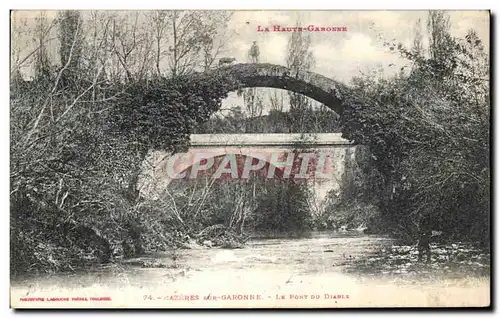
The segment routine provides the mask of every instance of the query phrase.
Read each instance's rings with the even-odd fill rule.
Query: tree
[[[417,56],[424,56],[423,39],[421,28],[421,19],[418,19],[414,27],[414,39],[412,49],[413,54]]]
[[[310,50],[311,37],[309,33],[303,32],[293,32],[288,42],[286,64],[291,71],[291,76],[299,77],[302,72],[310,70],[314,65],[314,59],[313,54]],[[304,96],[300,94],[289,92],[290,116],[290,126],[291,132],[303,132],[306,119],[305,117],[306,111],[310,106],[309,100]],[[296,23],[297,27],[301,26],[300,19]]]
[[[155,42],[155,53],[154,55],[156,71],[158,76],[162,76],[162,70],[161,72],[160,64],[162,60],[166,53],[163,47],[165,35],[168,27],[167,23],[168,11],[162,10],[155,10],[150,13],[150,18],[152,22],[153,26],[153,31]]]
[[[378,205],[385,219],[393,228],[411,235],[418,229],[418,221],[421,215],[432,215],[434,225],[445,230],[452,236],[477,240],[487,245],[489,234],[483,230],[488,227],[489,194],[489,105],[487,55],[483,50],[481,41],[471,32],[463,39],[451,37],[448,30],[449,25],[447,15],[441,12],[430,12],[428,20],[428,31],[431,38],[428,57],[422,56],[400,44],[389,44],[392,49],[411,61],[413,65],[410,74],[400,74],[388,80],[358,79],[344,116],[344,135],[348,138],[369,146],[375,168],[381,177],[379,192],[380,200]]]
[[[11,24],[10,45],[11,49],[10,62],[10,69],[11,87],[15,90],[19,88],[25,84],[23,76],[20,69],[22,65],[21,60],[21,50],[29,44],[24,41],[27,31],[27,19],[20,19],[16,17],[16,14],[13,10],[11,13]]]
[[[202,16],[202,12],[198,11],[179,11],[175,10],[168,12],[168,23],[169,23],[172,36],[171,44],[169,47],[169,63],[171,72],[173,77],[186,74],[193,71],[196,66],[202,45],[202,41],[199,39],[205,39],[204,34],[202,38],[199,33],[203,34],[200,30]]]
[[[112,21],[111,44],[112,51],[117,58],[117,63],[115,61],[115,69],[118,64],[120,66],[116,76],[119,76],[123,73],[125,78],[128,83],[132,83],[146,79],[151,72],[152,50],[153,41],[151,32],[143,15],[139,12],[121,14],[120,16],[114,16]]]
[[[88,255],[92,263],[109,260],[112,245],[119,245],[124,241],[134,241],[137,250],[146,246],[152,236],[161,238],[164,233],[157,231],[158,222],[149,226],[150,219],[144,217],[144,211],[155,210],[158,206],[147,206],[137,195],[135,178],[144,160],[144,155],[151,149],[177,151],[186,146],[195,125],[205,120],[217,109],[233,83],[216,76],[206,78],[201,76],[147,79],[148,75],[154,71],[151,31],[141,26],[145,21],[140,13],[131,13],[128,20],[124,14],[89,12],[87,16],[82,12],[78,19],[72,12],[67,20],[60,20],[59,31],[61,46],[59,53],[64,64],[52,74],[50,57],[46,46],[50,23],[41,15],[32,31],[35,50],[26,56],[36,57],[37,80],[23,87],[13,87],[10,101],[11,131],[11,235],[13,270],[21,272],[31,270],[64,270],[87,264]],[[65,72],[73,68],[79,76],[71,77],[74,85],[69,89],[61,84]],[[20,64],[29,58],[19,59]],[[82,235],[71,235],[76,231]]]
[[[231,34],[227,26],[228,23],[231,18],[232,13],[225,11],[207,11],[200,27],[204,30],[200,36],[200,40],[202,48],[202,66],[204,71],[206,72],[212,67],[214,62],[225,49],[231,38]]]
[[[428,12],[427,26],[429,38],[429,49],[430,57],[434,59],[443,59],[446,54],[446,50],[447,46],[452,40],[451,36],[449,32],[450,28],[450,24],[449,17],[445,12],[437,10],[432,10]]]
[[[170,70],[173,76],[187,74],[195,70],[199,66],[206,71],[212,66],[216,58],[222,53],[230,38],[230,34],[227,28],[227,24],[232,14],[225,11],[202,11],[156,10],[149,13],[155,45],[155,50],[154,55],[156,71],[157,75],[162,75],[162,60],[167,57]]]
[[[60,47],[59,51],[60,61],[62,66],[68,65],[66,69],[72,73],[79,73],[83,45],[82,36],[82,20],[79,11],[73,10],[66,10],[59,13],[59,37]]]
[[[52,27],[52,23],[49,24],[48,20],[45,13],[41,11],[35,20],[36,22],[33,41],[36,43],[37,49],[35,55],[35,78],[40,79],[47,78],[51,78],[51,63],[48,56],[46,44],[46,39]]]
[[[247,114],[248,121],[245,130],[247,132],[256,132],[259,127],[255,127],[257,122],[252,120],[262,116],[263,110],[264,110],[263,93],[259,89],[255,88],[249,88],[244,90],[243,97],[245,107]]]

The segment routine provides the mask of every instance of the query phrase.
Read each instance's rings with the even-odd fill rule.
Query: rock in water
[[[213,247],[213,243],[209,240],[206,240],[202,242],[202,245],[208,247],[208,248],[212,248]]]
[[[241,260],[237,258],[233,251],[229,250],[224,250],[222,251],[217,253],[212,259],[213,262],[215,263],[234,262],[238,262]]]

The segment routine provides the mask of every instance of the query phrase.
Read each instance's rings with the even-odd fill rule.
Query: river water
[[[366,257],[381,249],[390,247],[393,243],[390,239],[378,236],[349,234],[330,232],[316,232],[305,238],[262,238],[250,240],[243,249],[226,250],[215,248],[211,249],[201,247],[176,251],[172,253],[156,253],[144,258],[109,265],[94,271],[79,273],[50,275],[11,282],[11,305],[22,307],[130,307],[138,308],[177,307],[203,308],[210,307],[356,307],[413,306],[483,306],[489,304],[489,279],[468,277],[436,279],[432,281],[422,281],[414,277],[388,277],[358,273],[347,273],[345,269],[353,262]],[[154,260],[166,264],[166,268],[143,268],[137,264]],[[39,297],[45,301],[28,300]],[[77,301],[77,297],[88,300]],[[48,301],[51,297],[57,301]]]

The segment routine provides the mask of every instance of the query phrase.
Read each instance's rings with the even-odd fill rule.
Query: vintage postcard
[[[202,10],[54,11],[12,10],[11,14],[10,75],[10,303],[12,308],[309,308],[490,307],[490,234],[490,11],[206,11]]]

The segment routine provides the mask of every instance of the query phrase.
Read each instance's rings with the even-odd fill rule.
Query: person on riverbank
[[[419,228],[419,239],[417,244],[418,250],[418,258],[419,262],[423,262],[423,254],[425,251],[426,257],[426,262],[430,264],[431,258],[430,239],[432,235],[432,226],[430,214],[426,214],[421,218]]]

